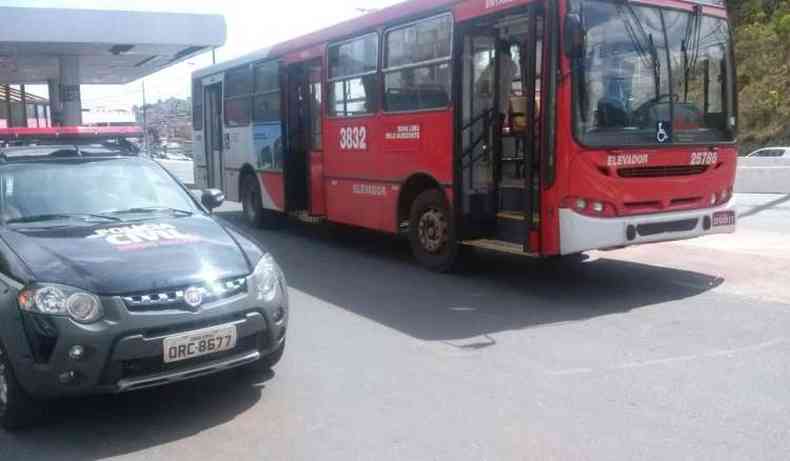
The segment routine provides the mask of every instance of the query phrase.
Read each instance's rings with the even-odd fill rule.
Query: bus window
[[[225,122],[226,126],[231,127],[241,127],[250,125],[252,82],[252,73],[250,67],[246,66],[245,67],[233,70],[227,72],[225,78],[225,100],[224,104]]]
[[[376,101],[379,39],[376,33],[329,47],[329,98],[328,111],[330,116],[345,117],[363,115],[373,113],[377,110]]]
[[[311,81],[310,86],[310,106],[311,128],[311,149],[318,151],[322,150],[322,125],[321,121],[322,93],[322,88],[320,78],[315,81]]]
[[[203,88],[202,84],[198,79],[193,82],[192,96],[193,112],[193,130],[202,132],[204,119],[203,112]]]
[[[267,170],[282,170],[283,165],[281,87],[280,82],[280,66],[278,62],[273,61],[255,65],[255,84],[253,100],[253,112],[255,151],[258,155],[258,167]]]
[[[279,64],[276,62],[270,62],[255,66],[255,87],[253,117],[255,123],[279,122],[281,119],[281,98],[279,78]]]
[[[451,52],[452,19],[448,14],[395,29],[387,32],[385,44],[385,111],[409,111],[442,108],[447,107],[450,102],[451,68],[450,64]]]

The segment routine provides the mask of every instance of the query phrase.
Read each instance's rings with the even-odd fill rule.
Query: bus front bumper
[[[581,215],[569,209],[559,209],[561,246],[561,255],[567,255],[592,250],[603,250],[657,242],[690,239],[707,235],[735,233],[737,217],[735,199],[728,203],[715,208],[617,218],[598,218]]]

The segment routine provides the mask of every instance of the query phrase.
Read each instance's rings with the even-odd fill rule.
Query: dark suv
[[[287,283],[272,257],[249,239],[213,218],[210,212],[225,200],[220,191],[205,191],[199,201],[156,162],[134,156],[122,143],[84,143],[0,149],[0,424],[8,429],[30,424],[41,409],[43,399],[99,393],[117,393],[157,386],[242,366],[270,369],[283,355],[288,317]]]

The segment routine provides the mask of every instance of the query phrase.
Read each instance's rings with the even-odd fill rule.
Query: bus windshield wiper
[[[194,213],[190,211],[167,207],[138,207],[124,210],[118,210],[109,212],[106,214],[113,215],[144,214],[161,213],[170,213],[181,216],[192,216]]]
[[[623,23],[635,49],[646,66],[652,68],[654,74],[655,92],[656,98],[659,98],[661,85],[660,78],[660,62],[658,56],[658,51],[652,34],[647,33],[641,20],[631,4],[627,0],[620,4],[617,9],[621,16]],[[623,12],[622,8],[627,9],[627,17]],[[633,26],[636,25],[636,30]]]
[[[42,214],[10,219],[5,222],[8,224],[35,223],[51,221],[66,220],[78,220],[83,221],[100,220],[114,222],[122,221],[119,218],[115,217],[97,214]]]
[[[686,29],[684,38],[681,43],[681,48],[684,61],[684,101],[688,103],[689,82],[692,70],[696,68],[696,66],[700,51],[702,15],[702,7],[699,5],[695,5],[688,23]]]

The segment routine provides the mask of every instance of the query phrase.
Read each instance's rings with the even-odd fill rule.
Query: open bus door
[[[526,8],[476,19],[460,28],[462,49],[460,90],[462,108],[459,120],[460,171],[460,189],[467,243],[505,251],[536,254],[540,252],[539,226],[540,222],[540,175],[542,116],[540,107],[544,9],[541,3]]]
[[[307,210],[309,202],[308,162],[309,136],[308,77],[305,64],[300,62],[287,65],[285,69],[286,75],[286,89],[285,98],[286,102],[285,145],[284,171],[285,191],[285,211],[289,213],[297,213]]]
[[[324,188],[323,128],[323,68],[320,60],[309,64],[308,70],[309,100],[309,111],[308,115],[310,162],[309,166],[310,176],[310,205],[309,210],[311,216],[324,216],[326,212],[326,206]]]
[[[324,216],[325,206],[323,179],[322,112],[322,70],[321,59],[311,61],[288,64],[286,71],[287,91],[286,154],[284,165],[286,211],[303,216]]]
[[[205,87],[205,134],[204,139],[206,156],[208,187],[223,190],[223,153],[224,149],[223,132],[222,105],[223,98],[221,82],[210,86]]]

